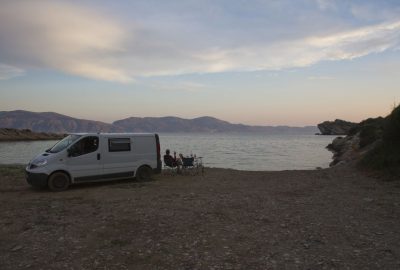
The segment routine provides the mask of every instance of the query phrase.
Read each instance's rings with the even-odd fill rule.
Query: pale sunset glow
[[[20,109],[39,112],[52,111],[75,117],[109,122],[129,116],[173,116],[191,118],[208,115],[235,123],[262,125],[290,125],[294,126],[315,125],[322,121],[340,118],[351,122],[388,114],[394,104],[400,102],[400,2],[387,0],[324,1],[320,0],[246,1],[185,1],[181,0],[117,1],[17,1],[1,0],[0,20],[0,111]]]

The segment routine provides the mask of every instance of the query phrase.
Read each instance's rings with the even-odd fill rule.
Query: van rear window
[[[127,151],[131,151],[131,143],[130,138],[110,138],[109,140],[108,138],[109,152],[118,152]]]

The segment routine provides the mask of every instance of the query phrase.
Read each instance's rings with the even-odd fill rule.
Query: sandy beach
[[[0,171],[0,269],[400,269],[400,183],[396,181],[386,182],[351,169],[342,167],[309,171],[254,172],[207,168],[204,176],[177,176],[156,175],[153,181],[143,182],[128,180],[96,184],[74,186],[66,192],[57,193],[32,190],[25,181],[22,168],[2,165]]]

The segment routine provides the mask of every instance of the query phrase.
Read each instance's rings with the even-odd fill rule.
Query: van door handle
[[[98,153],[97,156],[97,160],[100,160],[101,158],[100,153]]]

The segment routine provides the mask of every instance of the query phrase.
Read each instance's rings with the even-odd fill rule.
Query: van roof
[[[68,133],[71,135],[78,135],[82,136],[86,135],[90,135],[97,136],[95,135],[102,136],[154,136],[157,134],[153,133]]]

